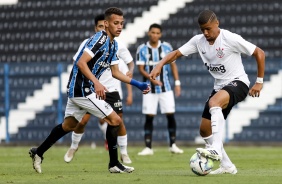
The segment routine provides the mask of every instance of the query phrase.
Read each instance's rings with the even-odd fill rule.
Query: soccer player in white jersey
[[[68,97],[65,113],[64,122],[54,127],[50,133],[41,145],[35,148],[31,148],[29,151],[33,166],[36,172],[41,173],[41,165],[43,158],[43,154],[57,141],[62,137],[73,130],[82,119],[87,112],[108,122],[107,133],[106,133],[109,149],[109,161],[108,170],[112,173],[130,173],[134,171],[134,168],[126,166],[120,163],[118,159],[117,146],[117,131],[122,123],[122,119],[117,114],[105,100],[107,88],[101,84],[98,80],[104,71],[110,66],[113,76],[121,81],[135,86],[145,93],[150,91],[148,84],[137,81],[125,75],[119,71],[117,53],[118,45],[114,38],[120,35],[123,28],[124,19],[123,18],[123,12],[118,8],[112,7],[105,10],[105,31],[100,31],[91,36],[81,50],[79,55],[74,63],[69,79],[67,87]]]
[[[150,83],[151,88],[151,92],[149,94],[143,95],[143,105],[142,112],[146,117],[144,128],[144,132],[145,148],[137,155],[153,155],[152,143],[153,123],[154,116],[157,114],[158,102],[160,105],[161,113],[166,114],[169,139],[169,148],[170,152],[180,154],[184,152],[175,145],[176,133],[176,123],[174,115],[175,111],[175,103],[173,91],[172,91],[168,75],[169,71],[169,64],[163,67],[161,75],[155,80],[149,80],[149,74],[153,68],[165,55],[172,51],[172,48],[170,44],[166,42],[160,40],[162,31],[162,27],[158,24],[152,24],[149,28],[148,34],[149,40],[148,42],[139,46],[137,50],[136,59],[136,63],[140,72],[143,76],[146,82]],[[174,61],[170,65],[173,76],[175,80],[175,88],[176,96],[180,96],[181,90],[177,67]]]
[[[112,77],[112,73],[109,67],[99,78],[99,82],[107,88],[108,92],[106,93],[106,97],[105,101],[110,104],[114,111],[122,118],[123,113],[122,106],[122,95],[121,82],[118,80]],[[90,118],[91,114],[87,113],[83,118],[81,122],[78,123],[75,129],[72,133],[72,142],[70,147],[64,157],[65,162],[69,163],[73,158],[78,148],[79,143],[84,133],[84,129]],[[122,42],[115,38],[118,44],[118,48],[117,55],[120,60],[119,67],[120,71],[132,78],[134,67],[133,59],[129,51]],[[118,137],[117,142],[120,148],[121,158],[122,162],[128,164],[132,163],[127,151],[127,135],[125,125],[122,123],[118,131]],[[94,31],[97,32],[105,29],[104,21],[105,22],[104,14],[95,16],[95,22]],[[107,123],[103,119],[99,119],[99,126],[103,134],[105,141],[105,146],[108,150],[108,144],[106,139],[106,135]],[[131,85],[127,84],[128,93],[127,104],[131,105],[132,101],[132,90]],[[84,46],[88,39],[85,39],[81,44],[76,54],[74,55],[73,60],[76,60],[82,47]],[[129,72],[128,66],[131,70]]]
[[[207,157],[221,161],[220,168],[210,173],[213,174],[221,174],[225,173],[236,174],[237,170],[236,166],[230,160],[224,149],[222,140],[225,124],[225,120],[234,105],[244,100],[248,94],[253,97],[259,97],[263,84],[265,57],[264,51],[255,45],[245,40],[239,35],[223,29],[219,29],[219,22],[214,12],[210,10],[203,10],[198,17],[198,24],[203,34],[200,34],[193,37],[185,44],[177,50],[173,51],[164,58],[159,63],[150,74],[151,79],[155,80],[160,73],[162,67],[166,64],[171,62],[184,55],[187,56],[194,53],[199,53],[207,69],[215,80],[214,84],[214,88],[207,102],[206,102],[202,117],[200,128],[200,133],[207,145],[205,149],[201,148],[195,150],[205,157]],[[256,59],[257,65],[257,80],[251,89],[249,89],[250,82],[242,64],[241,54],[251,55]]]

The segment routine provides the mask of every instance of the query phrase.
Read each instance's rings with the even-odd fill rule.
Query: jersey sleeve
[[[251,56],[256,48],[256,45],[253,44],[247,41],[239,35],[234,33],[229,32],[229,34],[227,34],[228,38],[227,36],[226,41],[231,45],[235,52],[242,53]]]
[[[88,39],[87,43],[86,43],[84,51],[86,52],[93,58],[98,51],[104,46],[107,40],[107,35],[105,31],[101,31],[99,32],[98,32]]]
[[[122,60],[127,64],[131,62],[132,60],[133,62],[133,57],[131,55],[129,51],[126,47],[121,41],[117,40],[116,40],[118,44],[118,49],[117,54],[118,58]]]
[[[85,39],[80,45],[78,50],[74,56],[73,55],[73,60],[76,61],[77,57],[78,57],[80,52],[83,48],[88,39]]]
[[[187,56],[191,54],[196,53],[198,52],[197,45],[198,37],[197,35],[193,37],[188,41],[188,42],[179,48],[178,49],[181,53],[182,55]]]
[[[144,50],[145,46],[145,44],[143,44],[141,45],[137,48],[136,57],[136,64],[139,65],[145,65],[146,61],[147,61],[146,58],[145,48]]]

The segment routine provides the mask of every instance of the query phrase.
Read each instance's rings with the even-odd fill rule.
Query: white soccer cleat
[[[141,156],[152,155],[154,154],[153,150],[148,147],[145,148],[140,152],[137,154]]]
[[[74,156],[78,149],[77,147],[77,149],[69,148],[64,157],[64,161],[68,163],[71,162]]]
[[[116,165],[112,167],[109,166],[109,172],[112,173],[132,173],[134,171],[134,167],[131,167],[123,165],[122,164],[118,162],[117,165]]]
[[[43,157],[38,156],[36,153],[37,148],[31,148],[29,151],[30,156],[32,159],[33,164],[33,168],[34,168],[36,172],[41,173],[42,173],[41,166],[41,162],[42,164]]]
[[[210,158],[214,160],[220,161],[222,160],[222,156],[221,152],[219,152],[213,148],[206,148],[208,149],[202,148],[197,148],[196,150],[201,156]]]
[[[221,167],[215,170],[210,172],[210,174],[214,175],[219,174],[236,174],[238,172],[236,166],[233,164],[232,166],[228,168],[223,168],[225,167],[219,166]]]
[[[126,164],[131,164],[132,162],[129,156],[127,155],[129,154],[121,154],[121,161]]]
[[[184,151],[177,147],[175,143],[171,145],[173,146],[169,148],[169,150],[171,153],[180,154],[184,153]]]

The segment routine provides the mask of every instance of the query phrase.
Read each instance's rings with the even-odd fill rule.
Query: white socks
[[[126,154],[127,156],[127,135],[123,135],[125,136],[118,136],[117,141],[118,144],[120,148],[120,153],[122,154]]]
[[[72,141],[71,148],[73,149],[77,149],[80,141],[81,141],[81,139],[84,133],[80,134],[78,134],[74,132],[72,132]]]
[[[223,147],[223,142],[222,142],[224,130],[225,124],[225,120],[222,112],[222,108],[218,107],[211,107],[209,111],[211,115],[211,124],[212,128],[213,140],[212,146],[218,151],[221,153],[219,153],[220,155],[222,154],[221,151]]]
[[[105,122],[102,124],[101,125],[99,121],[98,125],[103,134],[104,139],[106,140],[106,136],[107,124],[108,126],[107,122]]]

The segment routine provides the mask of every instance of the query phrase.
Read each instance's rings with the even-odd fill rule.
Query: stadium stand
[[[72,57],[81,41],[92,34],[94,14],[102,13],[106,7],[113,6],[121,7],[125,11],[126,21],[132,23],[136,17],[142,16],[142,12],[149,10],[151,6],[158,4],[158,0],[85,0],[43,1],[21,0],[17,5],[0,6],[1,33],[0,50],[0,76],[4,73],[2,63],[10,63],[10,89],[11,109],[16,109],[18,104],[25,101],[26,97],[33,94],[34,90],[42,88],[43,83],[48,83],[52,77],[57,75],[57,63],[65,63],[64,70],[66,72],[66,65],[72,61]],[[249,1],[239,0],[233,1],[195,0],[162,22],[163,30],[163,40],[171,43],[174,48],[178,48],[194,35],[200,33],[196,20],[198,13],[202,10],[208,8],[214,10],[217,14],[222,28],[241,34],[246,39],[264,49],[267,57],[265,81],[269,81],[272,75],[276,74],[282,69],[281,50],[282,41],[281,20],[281,2],[277,0],[263,0]],[[197,54],[177,60],[182,86],[182,96],[176,99],[176,118],[178,125],[177,135],[179,141],[193,142],[199,134],[198,129],[203,105],[212,88],[213,82]],[[259,113],[259,117],[251,120],[250,126],[243,127],[241,133],[236,133],[231,141],[243,142],[250,141],[258,141],[273,142],[282,140],[282,131],[281,127],[282,117],[282,98],[280,97],[274,105],[269,105],[267,109]],[[28,122],[27,126],[21,127],[17,134],[11,134],[11,142],[40,142],[48,135],[50,130],[57,122],[57,114],[58,101],[54,100],[52,105],[46,107],[43,111],[37,112],[36,117]],[[143,141],[143,128],[144,118],[141,114],[142,94],[134,88],[134,106],[124,106],[124,121],[127,127],[129,141]],[[157,141],[167,141],[166,120],[165,116],[155,116],[155,130],[153,139]],[[87,127],[83,140],[87,142],[95,140],[102,141],[102,135],[97,125],[97,120],[93,117]],[[245,68],[253,84],[256,77],[256,64],[254,59],[243,56]],[[0,77],[1,96],[0,101],[0,116],[4,116],[4,100],[5,96],[4,89],[4,79]],[[147,36],[137,39],[136,43],[130,45],[129,49],[134,57],[138,45],[146,42]],[[63,94],[63,113],[66,101],[66,94]],[[62,140],[69,142],[69,134]],[[141,78],[136,69],[136,78],[140,80]]]

